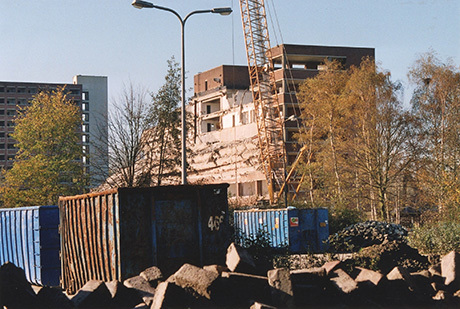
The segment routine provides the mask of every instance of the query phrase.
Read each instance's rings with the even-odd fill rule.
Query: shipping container
[[[323,208],[307,209],[298,209],[294,207],[290,207],[282,209],[246,210],[234,212],[234,224],[237,242],[241,245],[244,239],[254,239],[259,236],[267,237],[272,248],[287,248],[290,253],[295,253],[324,252],[327,248],[327,239],[329,235],[328,216],[328,210]]]
[[[193,185],[151,187],[147,188],[120,188],[99,193],[59,198],[61,244],[62,288],[71,293],[75,292],[91,279],[107,281],[114,280],[122,281],[139,273],[150,266],[158,266],[166,276],[175,271],[186,262],[197,265],[224,263],[227,247],[230,242],[230,233],[228,218],[227,184],[197,186]]]
[[[57,206],[35,206],[31,207],[7,208],[0,209],[0,266],[9,261],[24,270],[26,278],[29,282],[36,285],[51,286],[59,286],[60,271],[59,250],[60,243],[58,230],[59,220],[59,212]]]

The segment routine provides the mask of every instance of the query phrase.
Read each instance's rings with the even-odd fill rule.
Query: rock
[[[155,287],[158,283],[159,280],[163,279],[163,275],[161,271],[158,267],[154,266],[151,267],[146,269],[139,274],[142,277],[153,287]]]
[[[328,276],[333,270],[338,269],[341,263],[341,261],[329,261],[331,262],[327,262],[322,266],[325,271]]]
[[[27,280],[23,269],[16,267],[13,263],[7,262],[0,267],[0,309],[4,306],[11,308],[28,308],[36,305],[37,297],[30,284]]]
[[[223,272],[221,278],[222,279],[213,291],[213,299],[220,305],[233,307],[238,306],[245,306],[250,303],[250,300],[263,303],[271,303],[271,295],[270,288],[267,277],[263,276],[231,272]]]
[[[192,296],[185,291],[181,288],[173,283],[165,281],[158,284],[152,304],[150,308],[153,309],[158,309],[172,307],[188,307],[193,301]]]
[[[359,273],[355,280],[358,284],[362,283],[367,284],[365,283],[369,283],[376,287],[377,286],[384,280],[385,280],[385,276],[382,274],[378,272],[363,268],[357,267],[359,271]]]
[[[175,284],[185,289],[192,289],[196,294],[211,300],[211,291],[210,287],[219,276],[216,272],[208,271],[190,264],[185,264],[173,275]]]
[[[293,307],[293,289],[289,270],[285,268],[278,268],[280,269],[275,269],[267,271],[268,282],[271,287],[272,298],[275,304],[286,305],[289,307]]]
[[[222,272],[227,272],[229,271],[228,267],[219,265],[205,265],[207,266],[203,266],[204,271],[205,270],[214,272],[220,275],[221,275]]]
[[[341,293],[345,294],[349,294],[356,290],[357,290],[358,286],[357,282],[350,277],[346,272],[341,269],[336,269],[338,270],[334,270],[331,274],[330,280],[333,286]]]
[[[253,302],[255,303],[251,305],[250,309],[276,309],[278,308],[269,305],[257,302]]]
[[[111,304],[112,297],[104,282],[97,280],[90,280],[73,296],[71,300],[74,306],[78,308],[110,308],[112,303]]]
[[[44,309],[53,308],[57,309],[74,308],[73,304],[69,298],[64,294],[60,288],[47,287],[37,286],[33,286],[34,289],[37,295],[37,299],[38,307]]]
[[[142,299],[147,305],[151,305],[155,292],[155,288],[152,287],[149,283],[149,282],[139,275],[137,276],[126,279],[123,283],[127,288],[134,289]]]
[[[226,259],[226,264],[230,271],[235,272],[252,273],[255,271],[256,267],[255,263],[251,255],[244,249],[234,243],[231,243],[227,250]]]
[[[445,279],[445,285],[452,289],[458,290],[460,287],[460,254],[454,251],[452,251],[441,258],[441,271],[442,275]]]
[[[142,301],[142,299],[136,290],[128,288],[120,282],[115,280],[105,283],[111,295],[112,299],[112,303],[120,307],[125,307],[130,308]]]

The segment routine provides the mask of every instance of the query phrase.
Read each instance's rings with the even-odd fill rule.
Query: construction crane
[[[275,81],[269,34],[267,23],[264,0],[240,0],[240,6],[248,64],[252,95],[255,108],[255,114],[258,132],[258,139],[260,151],[260,159],[266,177],[270,201],[271,205],[275,203],[281,193],[275,194],[275,192],[285,184],[286,176],[286,153],[283,136],[284,118],[281,114]]]

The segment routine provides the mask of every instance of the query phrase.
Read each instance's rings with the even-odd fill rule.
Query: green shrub
[[[340,208],[335,209],[329,209],[329,232],[331,235],[336,233],[349,226],[363,221],[363,217],[361,212],[354,209]]]
[[[453,250],[460,250],[460,223],[451,221],[449,222],[441,222],[414,228],[409,234],[408,239],[408,243],[411,247],[416,248],[422,253],[427,254],[436,254],[443,255]]]

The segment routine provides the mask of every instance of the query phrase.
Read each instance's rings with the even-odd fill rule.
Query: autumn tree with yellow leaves
[[[18,150],[12,168],[3,173],[4,178],[0,188],[0,197],[3,207],[12,207],[38,205],[56,205],[59,196],[79,194],[84,191],[86,184],[83,167],[81,160],[82,156],[81,137],[80,131],[81,125],[81,114],[78,106],[68,99],[63,88],[56,91],[48,92],[41,92],[36,95],[28,106],[20,110],[18,115],[14,121],[15,127],[12,137],[17,141],[16,146]]]

